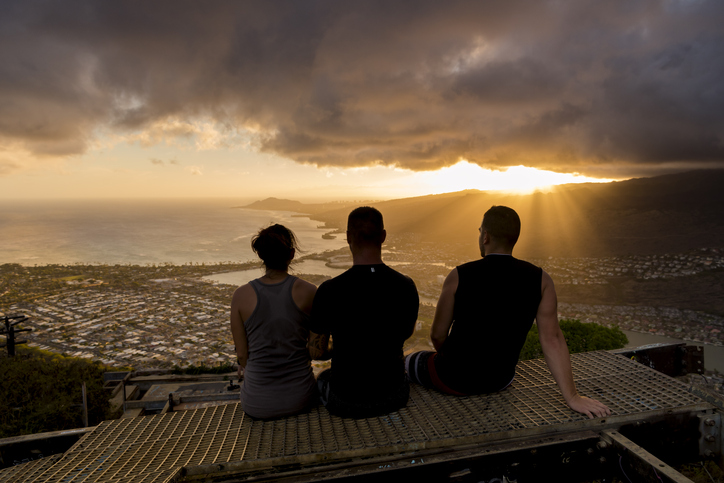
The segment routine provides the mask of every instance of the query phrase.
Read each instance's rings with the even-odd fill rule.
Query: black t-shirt
[[[314,299],[310,330],[319,334],[331,334],[334,346],[331,385],[340,397],[370,400],[395,392],[405,380],[404,362],[402,349],[404,341],[411,336],[417,319],[419,299],[414,282],[408,277],[383,264],[369,265],[356,265],[340,275],[321,284]]]
[[[489,255],[481,259],[457,267],[459,281],[454,300],[453,324],[449,335],[435,360],[436,369],[441,380],[449,387],[457,391],[470,394],[497,391],[506,385],[513,377],[520,352],[537,313],[541,298],[542,271],[539,267],[507,255]]]

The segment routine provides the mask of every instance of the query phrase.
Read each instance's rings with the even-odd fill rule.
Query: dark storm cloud
[[[630,174],[649,172],[663,163],[702,165],[724,162],[724,4],[719,0],[630,0],[603,2],[510,1],[505,3],[408,1],[392,2],[311,1],[263,2],[3,2],[0,7],[0,142],[17,145],[38,156],[63,156],[85,152],[100,127],[126,133],[169,118],[187,120],[209,115],[225,126],[254,128],[260,149],[303,162],[321,165],[354,166],[381,163],[416,169],[434,169],[464,158],[490,168],[517,164],[611,175],[619,168]]]

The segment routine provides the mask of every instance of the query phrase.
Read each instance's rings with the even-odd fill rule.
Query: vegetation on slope
[[[82,394],[82,381],[86,384],[89,425],[94,426],[107,419],[111,419],[118,416],[110,412],[109,394],[103,387],[103,373],[111,368],[83,359],[67,357],[27,347],[18,347],[16,357],[8,357],[4,351],[0,355],[0,438],[20,435],[82,427],[83,423]]]
[[[561,319],[559,323],[566,340],[570,353],[575,353],[599,350],[610,350],[623,348],[628,342],[626,335],[617,327],[609,328],[592,323],[583,323],[575,319]],[[537,325],[534,324],[528,334],[519,359],[524,360],[543,358],[543,353],[539,342]]]

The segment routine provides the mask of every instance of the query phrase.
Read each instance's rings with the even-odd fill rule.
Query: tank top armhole
[[[260,305],[260,298],[259,289],[256,284],[256,280],[253,280],[249,282],[249,284],[253,289],[255,293],[256,299],[256,303],[254,309],[247,319],[247,320],[242,322],[245,324],[252,320],[257,312]]]
[[[297,277],[290,274],[288,278],[292,280],[287,290],[288,295],[290,300],[292,304],[300,314],[304,317],[309,318],[307,317],[311,317],[303,311],[296,303],[293,297],[293,287],[297,280],[302,280]]]

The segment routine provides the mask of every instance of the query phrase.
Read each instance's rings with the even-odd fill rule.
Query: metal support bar
[[[519,474],[508,481],[537,481],[540,474],[556,474],[563,481],[569,481],[571,477],[580,475],[583,467],[597,473],[600,451],[593,449],[599,438],[597,432],[585,431],[580,433],[558,434],[548,437],[491,445],[474,445],[451,448],[428,449],[345,460],[338,462],[326,462],[322,458],[311,459],[307,464],[291,465],[280,471],[283,466],[264,461],[239,461],[183,467],[180,474],[191,481],[277,481],[285,483],[308,483],[332,480],[337,481],[383,482],[392,481],[469,481],[502,482],[503,475]]]
[[[638,362],[673,377],[685,375],[688,373],[693,373],[704,374],[704,351],[703,347],[690,345],[680,343],[678,344],[655,344],[629,349],[621,349],[612,352]]]
[[[126,410],[137,409],[143,409],[150,412],[163,410],[163,407],[169,402],[166,400],[132,400],[126,402]]]
[[[721,466],[723,461],[722,446],[721,414],[718,411],[711,414],[703,414],[698,416],[699,420],[699,453],[702,457],[709,458],[716,458],[717,463]]]
[[[704,347],[688,345],[683,348],[683,356],[685,368],[688,373],[704,374],[705,370],[704,363]]]
[[[165,414],[173,411],[173,407],[175,406],[175,402],[173,397],[173,393],[169,393],[168,396],[168,400],[161,411],[161,414]]]
[[[608,430],[601,433],[602,441],[613,446],[613,451],[617,452],[616,461],[611,463],[618,463],[621,469],[630,480],[634,473],[637,477],[636,481],[656,483],[666,482],[677,483],[694,483],[670,466],[618,432],[613,430]]]
[[[115,397],[122,389],[130,378],[131,372],[119,373],[113,373],[105,372],[104,375],[104,389],[114,382],[117,384],[112,388],[110,395],[111,398]],[[122,377],[108,377],[109,374],[114,376],[121,373]]]
[[[88,409],[86,384],[84,380],[82,383],[82,395],[83,417],[83,423],[86,428],[89,426]]]
[[[221,393],[202,395],[178,396],[178,403],[193,403],[198,402],[221,401],[235,401],[239,400],[239,393],[237,392],[235,393]]]

